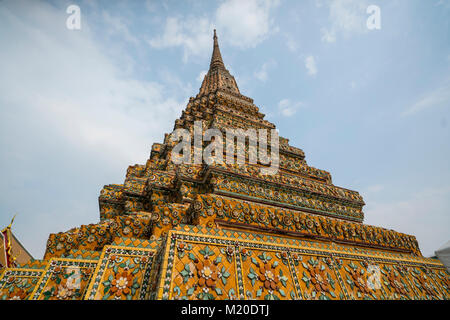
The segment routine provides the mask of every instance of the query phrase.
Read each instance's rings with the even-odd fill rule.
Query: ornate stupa
[[[358,192],[335,186],[329,172],[309,166],[301,149],[291,146],[287,138],[279,137],[279,168],[275,175],[262,174],[260,169],[268,165],[258,162],[241,165],[224,163],[175,164],[171,159],[171,152],[176,144],[171,133],[165,135],[163,143],[154,143],[147,164],[129,166],[124,183],[103,186],[99,198],[100,221],[95,224],[85,225],[49,236],[44,259],[5,267],[0,277],[0,299],[109,299],[395,299],[449,299],[450,278],[443,265],[437,260],[423,257],[414,236],[364,224],[363,200]],[[226,68],[220,52],[216,32],[209,71],[205,76],[198,94],[190,99],[180,118],[175,121],[174,129],[185,129],[194,136],[194,123],[200,121],[203,129],[213,128],[224,132],[229,128],[274,130],[276,125],[266,120],[252,99],[241,94],[235,79]]]

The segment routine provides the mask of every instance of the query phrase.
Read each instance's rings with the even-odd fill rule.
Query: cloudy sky
[[[37,1],[1,0],[0,5],[0,175],[0,226],[6,226],[17,212],[13,231],[35,258],[42,258],[48,234],[67,230],[73,227],[98,221],[98,195],[104,184],[123,183],[127,166],[137,163],[144,164],[149,155],[152,143],[162,141],[165,132],[170,132],[190,96],[195,96],[208,65],[212,48],[212,30],[216,27],[225,64],[235,77],[242,93],[253,98],[268,120],[277,124],[281,135],[290,139],[290,144],[304,149],[308,164],[331,172],[334,184],[359,191],[365,199],[365,222],[414,235],[418,238],[423,254],[428,256],[450,239],[450,2],[445,0],[328,0],[290,1],[286,0],[162,1]],[[67,6],[77,4],[81,11],[81,30],[71,30],[66,27]],[[379,6],[381,16],[381,29],[369,30],[366,24],[369,5]]]

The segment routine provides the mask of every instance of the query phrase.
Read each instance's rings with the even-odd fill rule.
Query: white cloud
[[[244,48],[253,47],[262,42],[272,31],[277,29],[270,15],[272,9],[278,6],[279,1],[273,0],[250,0],[246,1],[236,0],[229,0],[222,3],[216,11],[216,18],[217,26],[226,41],[236,46]]]
[[[2,17],[11,24],[8,28],[22,34],[13,41],[17,44],[8,50],[0,52],[1,68],[5,74],[14,75],[8,79],[3,78],[0,90],[0,103],[8,108],[2,108],[2,113],[11,113],[13,106],[46,122],[76,144],[108,149],[103,154],[113,154],[115,149],[125,147],[130,151],[126,157],[142,158],[142,150],[138,148],[146,145],[149,133],[158,134],[159,123],[164,123],[173,117],[172,113],[181,107],[181,103],[172,99],[163,98],[165,88],[159,83],[139,81],[125,77],[118,66],[114,65],[107,57],[102,54],[102,49],[98,47],[88,31],[72,34],[71,41],[64,40],[68,32],[64,27],[53,31],[44,28],[32,27],[18,21],[18,17],[4,13]],[[148,121],[157,120],[155,125],[149,131]],[[15,60],[16,64],[6,63]],[[5,34],[6,40],[10,37]]]
[[[268,70],[272,67],[276,66],[277,64],[274,60],[270,60],[270,61],[264,63],[259,70],[257,70],[254,74],[257,79],[263,82],[266,82],[268,78]]]
[[[321,0],[315,0],[316,7],[320,8],[321,7],[323,6],[323,1]]]
[[[450,10],[450,3],[446,0],[440,0],[434,5],[438,6],[442,6],[444,10]]]
[[[285,35],[286,39],[286,45],[288,49],[292,52],[296,52],[297,51],[299,46],[297,42],[291,35],[287,34]]]
[[[324,42],[332,43],[336,42],[336,36],[335,31],[331,30],[329,30],[326,28],[322,28],[321,31],[322,35],[321,40]]]
[[[202,56],[209,55],[212,47],[212,30],[216,27],[221,43],[226,42],[234,46],[242,48],[254,47],[261,42],[269,35],[277,30],[271,15],[271,11],[278,5],[278,0],[250,0],[246,1],[234,0],[227,0],[222,3],[215,12],[212,19],[205,17],[184,17],[180,16],[167,18],[162,35],[151,39],[149,42],[152,47],[157,48],[182,47],[184,52],[182,61],[187,62],[191,56]]]
[[[123,37],[124,40],[137,46],[140,42],[129,30],[127,21],[125,21],[123,17],[111,16],[111,14],[103,10],[102,15],[103,20],[107,25],[106,32],[111,35],[112,34],[118,34]]]
[[[305,57],[305,66],[308,71],[308,74],[312,76],[315,76],[317,73],[318,72],[315,59],[314,56],[310,56],[312,55]]]
[[[43,2],[18,2],[3,2],[0,8],[0,38],[6,43],[15,43],[4,50],[0,50],[0,69],[5,77],[0,77],[0,143],[2,147],[0,159],[0,205],[2,209],[18,211],[23,219],[21,241],[37,257],[42,256],[48,232],[59,232],[78,225],[98,221],[98,192],[103,184],[122,182],[127,166],[136,162],[143,164],[148,158],[151,144],[162,140],[164,132],[170,132],[175,116],[180,114],[185,104],[182,97],[166,94],[172,89],[160,83],[138,80],[131,77],[105,53],[120,52],[117,48],[103,48],[91,33],[88,21],[84,21],[80,31],[71,31],[65,28],[65,11]],[[39,228],[35,228],[33,223],[39,223]],[[0,216],[2,223],[5,216]]]
[[[450,102],[450,84],[447,84],[434,90],[426,94],[401,114],[404,116],[411,116],[416,114],[427,109],[435,107],[444,106],[444,105],[448,106]]]
[[[157,2],[152,0],[145,0],[145,7],[150,13],[154,14],[157,10]]]
[[[190,56],[204,56],[210,53],[212,45],[212,40],[211,42],[213,25],[207,18],[189,18],[169,17],[166,21],[164,31],[162,35],[152,39],[149,42],[152,47],[161,49],[171,47],[182,47],[184,52],[183,55],[183,61],[187,62]]]
[[[278,109],[281,115],[286,116],[284,117],[289,117],[295,114],[299,108],[303,107],[305,105],[301,102],[292,102],[288,99],[282,99],[278,104]]]
[[[348,37],[354,34],[358,34],[367,32],[366,23],[367,18],[366,11],[369,4],[367,0],[330,0],[327,4],[329,8],[329,14],[330,26],[321,29],[322,35],[322,41],[330,43],[335,42],[338,36]]]

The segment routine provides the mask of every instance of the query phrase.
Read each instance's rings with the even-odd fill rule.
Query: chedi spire
[[[203,81],[198,95],[203,95],[219,90],[225,91],[231,93],[240,95],[240,91],[234,78],[229,72],[226,68],[222,58],[218,42],[218,39],[215,28],[214,30],[213,43],[213,51],[210,64],[210,68]]]
[[[225,66],[223,62],[219,47],[218,40],[216,33],[216,29],[214,29],[214,34],[213,38],[214,42],[213,49],[212,57],[211,58],[210,69],[217,68],[221,67],[225,69]]]

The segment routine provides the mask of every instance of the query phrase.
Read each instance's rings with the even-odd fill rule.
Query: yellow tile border
[[[239,250],[243,247],[250,245],[250,249],[265,251],[276,252],[284,249],[296,251],[306,251],[301,255],[323,257],[330,256],[334,261],[337,259],[348,259],[371,262],[372,261],[388,265],[394,265],[403,264],[409,266],[420,268],[422,266],[435,270],[444,270],[443,265],[425,258],[415,257],[415,256],[410,259],[406,257],[397,257],[391,253],[385,256],[374,253],[352,252],[352,248],[341,248],[337,245],[333,248],[323,248],[316,246],[308,241],[308,245],[295,245],[291,243],[283,243],[285,238],[279,237],[280,241],[274,242],[269,242],[265,239],[258,240],[235,238],[231,236],[225,236],[206,234],[197,229],[192,229],[188,232],[181,230],[170,230],[168,234],[165,250],[163,254],[163,265],[160,271],[160,276],[159,285],[157,289],[156,299],[162,299],[165,291],[167,295],[164,299],[170,299],[172,295],[175,262],[176,258],[176,242],[178,239],[177,234],[183,237],[182,241],[200,245],[210,245],[218,247],[226,247],[230,245],[237,246],[234,250]],[[240,255],[237,253],[234,260],[236,283],[236,294],[238,299],[245,298],[245,281],[241,278],[243,291],[241,292],[237,267],[237,259],[241,259]],[[336,275],[336,279],[344,297],[351,299],[350,293],[343,286],[343,280],[336,266],[332,266],[332,270]],[[291,262],[288,260],[288,270],[291,275],[295,294],[297,298],[303,298],[303,291],[300,285],[300,292],[297,292],[296,282],[293,276],[295,269]],[[164,285],[167,279],[169,255],[172,244],[174,247],[171,260],[172,265],[170,271],[169,288],[164,291]],[[407,281],[412,290],[413,297],[419,297],[410,280]],[[268,246],[267,248],[257,246],[253,247],[252,244]],[[382,292],[383,297],[387,297],[387,292]],[[243,271],[242,260],[240,260],[241,266],[241,272]],[[229,243],[219,243],[221,239]],[[208,241],[208,239],[215,239],[215,242]],[[435,278],[432,282],[436,282]],[[184,238],[189,237],[193,239]]]
[[[71,258],[61,258],[53,257],[48,260],[48,263],[46,267],[41,275],[39,280],[34,289],[30,295],[30,300],[38,300],[42,293],[37,297],[34,297],[38,289],[41,285],[44,278],[47,273],[52,266],[52,262],[57,261],[72,262],[81,263],[79,262],[86,263],[93,263],[97,264],[98,260],[75,259]],[[45,282],[44,287],[46,286],[49,280],[47,279],[46,284]],[[87,292],[86,288],[85,293]],[[91,279],[93,276],[92,274]]]
[[[95,280],[99,275],[99,270],[101,269],[102,263],[105,257],[107,249],[131,250],[134,251],[144,251],[156,253],[156,252],[155,248],[149,248],[131,247],[123,246],[111,245],[107,245],[103,247],[102,253],[98,261],[96,259],[97,265],[94,272],[92,276],[88,287],[86,290],[84,297],[85,300],[89,300],[88,298],[92,294],[94,283],[95,285]],[[129,255],[138,257],[140,255]],[[153,256],[154,260],[155,256]],[[152,265],[153,267],[153,263],[152,261]]]

